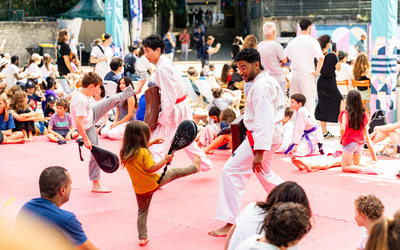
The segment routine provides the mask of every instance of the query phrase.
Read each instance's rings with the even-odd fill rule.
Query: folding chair
[[[116,94],[117,84],[115,82],[111,81],[109,81],[103,80],[103,83],[105,90],[106,97],[112,96],[112,95]]]
[[[367,87],[368,89],[369,94],[369,98],[371,98],[370,83],[370,81],[368,80],[362,80],[360,81],[352,80],[352,84],[354,89],[356,89],[356,87]],[[370,104],[370,100],[364,100],[364,99],[362,100],[364,107],[365,105],[365,110],[366,110],[369,116],[370,116],[370,109],[368,104],[367,106],[367,103]]]
[[[348,80],[347,79],[345,80],[337,80],[336,83],[337,81],[337,86],[345,86],[347,89],[347,94],[350,90],[349,87],[348,83],[349,84]],[[346,102],[346,100],[344,97],[344,101]]]
[[[70,88],[69,83],[67,79],[65,77],[61,76],[62,77],[56,77],[60,83],[63,89],[66,94],[67,95],[68,95],[72,92],[74,91]]]

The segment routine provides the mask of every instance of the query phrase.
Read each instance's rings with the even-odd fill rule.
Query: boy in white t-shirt
[[[121,102],[134,95],[140,92],[146,80],[140,80],[138,86],[137,92],[135,92],[131,86],[128,87],[122,92],[112,96],[92,107],[89,103],[89,98],[99,92],[102,80],[98,74],[94,72],[88,72],[82,80],[82,88],[76,91],[71,100],[70,111],[74,125],[82,137],[86,148],[91,149],[92,144],[98,146],[99,146],[95,125],[104,115]],[[111,192],[111,190],[101,186],[99,181],[100,177],[100,169],[93,156],[91,154],[89,165],[89,176],[91,181],[93,181],[93,185],[92,192],[105,193]]]
[[[365,227],[362,233],[361,239],[358,246],[356,250],[364,250],[366,246],[369,236],[369,232],[371,229],[373,224],[377,221],[383,217],[384,206],[380,200],[376,196],[372,195],[367,196],[359,196],[355,201],[355,220],[360,227]]]

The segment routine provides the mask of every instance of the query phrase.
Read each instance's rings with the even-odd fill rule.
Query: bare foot
[[[382,172],[378,170],[375,164],[368,164],[367,166],[362,168],[362,172],[369,174],[376,175],[384,174]]]
[[[210,237],[211,236],[220,237],[228,236],[227,235],[229,231],[232,226],[232,224],[228,223],[227,224],[219,229],[212,231],[209,232]]]
[[[34,139],[35,138],[31,137],[27,140],[25,141],[32,142],[34,141]]]
[[[197,154],[196,153],[193,163],[193,164],[196,168],[197,170],[196,174],[197,173],[200,171],[201,159],[199,155]]]
[[[16,142],[14,143],[20,143],[24,144],[26,141],[26,140],[22,138],[14,141]]]
[[[295,157],[292,157],[291,160],[294,165],[301,171],[307,169],[303,166],[304,165],[300,163],[302,162]]]
[[[111,190],[110,190],[100,185],[99,181],[97,180],[98,181],[93,181],[93,183],[92,192],[97,193],[110,193],[113,191]]]
[[[146,238],[144,239],[140,239],[139,241],[139,245],[142,246],[146,245],[149,241],[150,240]]]

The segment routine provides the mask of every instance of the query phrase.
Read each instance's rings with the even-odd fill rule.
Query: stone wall
[[[141,32],[140,37],[142,39],[148,36],[153,34],[157,34],[162,35],[158,33],[158,27],[162,27],[158,25],[158,20],[157,16],[153,16],[155,17],[144,17],[143,19]]]
[[[56,42],[57,36],[59,29],[59,24],[56,22],[0,22],[0,39],[7,38],[7,43],[3,52],[4,53],[9,53],[12,57],[12,55],[16,55],[20,57],[20,66],[27,64],[30,57],[30,55],[25,48],[32,47],[38,47],[39,44],[46,43],[54,44]],[[52,50],[52,55],[54,55],[54,50]]]

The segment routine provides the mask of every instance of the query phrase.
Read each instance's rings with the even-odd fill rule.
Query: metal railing
[[[251,6],[251,18],[253,19],[260,16],[298,16],[321,15],[352,15],[371,16],[371,1],[349,0],[322,0],[318,1],[312,0],[284,1],[286,0],[259,0]]]
[[[24,21],[24,10],[0,10],[0,21]]]

